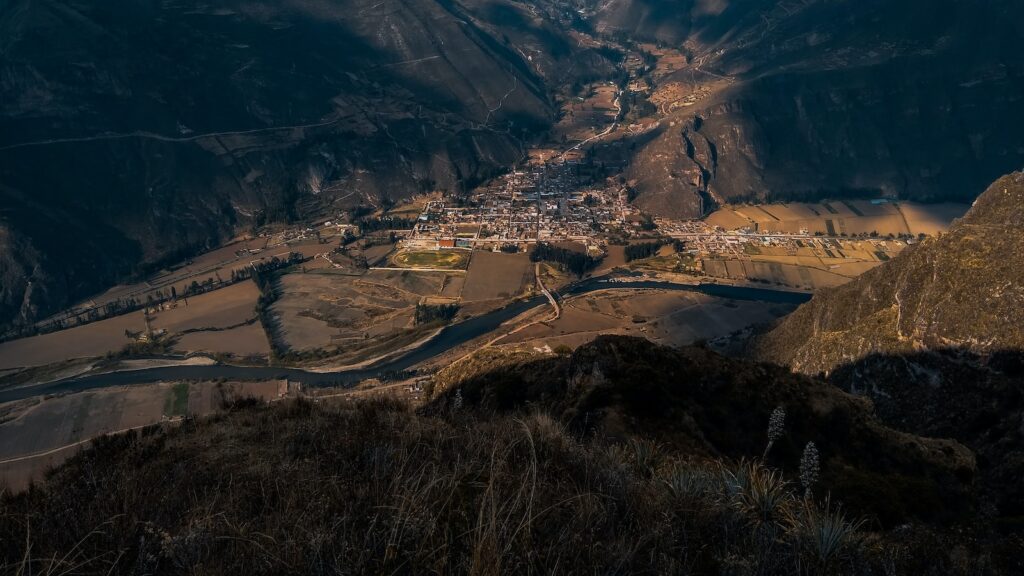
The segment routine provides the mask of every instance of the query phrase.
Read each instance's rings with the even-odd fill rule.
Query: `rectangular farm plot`
[[[435,296],[441,293],[447,275],[442,272],[403,271],[391,270],[372,270],[363,277],[363,281],[377,283],[422,296]]]
[[[218,354],[226,354],[239,357],[266,356],[270,354],[270,347],[264,330],[259,321],[226,330],[192,332],[181,336],[174,345],[175,349],[184,352],[206,352]]]
[[[840,285],[848,281],[855,275],[854,271],[861,272],[875,264],[839,260],[844,264],[837,270],[776,262],[727,259],[706,259],[704,263],[705,270],[709,278],[721,278],[764,283],[803,289],[829,287]]]
[[[465,274],[447,274],[443,276],[442,285],[442,289],[439,296],[447,298],[460,298],[465,282]]]
[[[152,326],[156,329],[165,329],[169,332],[176,333],[187,330],[220,329],[237,326],[256,317],[255,307],[259,296],[259,290],[253,281],[244,281],[225,288],[186,299],[179,298],[175,307],[151,315]]]
[[[146,330],[142,312],[138,311],[128,314],[52,333],[0,343],[0,369],[47,365],[71,359],[101,356],[109,352],[119,351],[126,345],[133,341],[125,332],[140,332]]]
[[[77,358],[95,357],[119,351],[135,340],[131,334],[143,333],[147,328],[142,310],[52,333],[0,343],[0,369],[46,365]],[[173,307],[150,315],[152,329],[166,329],[171,335],[189,330],[221,329],[239,326],[256,318],[255,306],[260,292],[253,282],[247,281],[188,299],[180,298]],[[263,349],[247,336],[245,345],[231,343],[230,347],[240,349],[251,344],[253,349]],[[195,343],[197,337],[188,338],[189,346]]]
[[[726,230],[736,230],[748,227],[753,227],[753,222],[729,207],[724,207],[708,215],[705,220],[709,225],[716,226]]]
[[[734,230],[750,227],[766,233],[819,233],[831,235],[852,235],[876,233],[883,236],[922,233],[933,235],[948,229],[954,219],[966,213],[967,205],[945,204],[925,205],[906,202],[899,203],[883,201],[850,200],[813,204],[796,203],[734,206],[725,206],[706,217],[706,223],[728,230]]]
[[[508,254],[481,251],[474,252],[462,292],[462,299],[467,302],[516,297],[530,287],[534,280],[533,266],[527,254]]]
[[[911,234],[916,235],[921,234],[934,235],[940,232],[947,230],[955,219],[963,217],[969,207],[963,204],[944,203],[938,204],[920,204],[906,202],[899,205],[899,209],[905,219]]]
[[[272,305],[271,312],[279,324],[278,332],[288,350],[303,351],[327,349],[339,346],[371,345],[374,338],[387,337],[413,326],[413,310],[423,297],[441,295],[445,273],[409,271],[374,270],[361,277],[324,274],[290,274],[281,278],[279,288],[282,296]]]

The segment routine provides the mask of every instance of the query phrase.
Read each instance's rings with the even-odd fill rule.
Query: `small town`
[[[442,200],[428,202],[408,240],[414,243],[436,241],[438,247],[471,247],[512,243],[533,243],[541,241],[571,240],[589,242],[600,232],[626,228],[640,220],[640,212],[628,202],[625,188],[620,186],[584,186],[583,182],[593,180],[582,175],[584,165],[578,160],[566,160],[516,169],[480,188],[471,195],[467,206],[456,206]]]

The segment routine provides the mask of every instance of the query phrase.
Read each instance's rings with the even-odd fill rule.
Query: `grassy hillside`
[[[751,364],[735,363],[700,349],[675,351],[628,338],[606,338],[567,357],[490,359],[447,371],[432,403],[417,412],[398,402],[380,400],[328,405],[299,400],[268,406],[243,402],[220,416],[101,440],[56,470],[46,483],[22,494],[0,496],[0,561],[5,572],[112,574],[381,574],[597,574],[969,574],[982,561],[992,574],[1012,574],[1019,543],[994,538],[969,510],[970,454],[956,443],[918,438],[886,429],[871,417],[865,404],[823,384]],[[770,406],[783,407],[786,416],[769,437]],[[861,497],[841,504],[839,492],[854,495],[844,478],[857,481]],[[901,505],[898,519],[860,511]],[[525,377],[535,385],[515,399],[507,392]],[[818,446],[818,458],[807,456],[807,440]]]
[[[613,443],[580,440],[544,414],[479,419],[469,415],[423,418],[398,405],[370,402],[335,410],[297,401],[275,408],[251,407],[168,431],[153,430],[100,442],[58,470],[46,486],[0,501],[0,540],[3,568],[13,573],[290,574],[444,573],[450,574],[571,573],[792,573],[798,565],[825,573],[868,574],[890,565],[905,573],[954,574],[959,560],[943,553],[943,536],[928,529],[881,534],[843,514],[836,505],[803,500],[799,487],[757,463],[694,462],[647,440]]]

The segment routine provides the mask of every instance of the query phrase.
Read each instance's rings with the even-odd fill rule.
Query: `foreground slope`
[[[689,347],[678,350],[653,344],[641,338],[602,336],[569,356],[545,359],[482,354],[443,370],[438,376],[434,408],[445,409],[457,391],[464,403],[497,415],[540,405],[577,433],[624,439],[641,435],[695,458],[753,458],[761,455],[767,442],[765,423],[774,409],[782,406],[790,418],[786,437],[773,445],[768,462],[796,470],[806,442],[812,441],[822,450],[821,485],[858,512],[875,515],[887,525],[911,517],[952,519],[971,506],[964,487],[974,478],[974,456],[957,443],[937,439],[925,440],[887,428],[874,416],[871,404],[819,380],[796,375],[778,367],[729,359],[702,348]]]
[[[0,497],[0,551],[5,568],[74,569],[84,573],[297,573],[506,573],[786,574],[800,564],[831,574],[962,573],[983,554],[993,573],[1013,573],[1016,549],[981,532],[948,533],[947,522],[972,521],[971,454],[954,442],[924,439],[887,429],[872,416],[868,404],[817,381],[775,368],[726,359],[702,349],[670,350],[633,338],[603,337],[569,357],[477,355],[438,374],[434,401],[418,413],[384,400],[334,406],[292,400],[272,407],[235,405],[224,415],[107,439],[69,460],[44,483],[21,495]],[[822,474],[805,500],[795,461],[808,440],[820,446]],[[762,465],[768,415],[779,404],[787,410],[785,428]],[[868,513],[871,521],[857,529],[850,514]],[[840,494],[847,498],[846,519],[835,511]],[[910,521],[912,530],[881,527]]]

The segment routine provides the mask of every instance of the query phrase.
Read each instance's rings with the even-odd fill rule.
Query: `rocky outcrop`
[[[956,438],[978,455],[979,489],[986,493],[994,514],[1010,519],[1024,514],[1019,478],[1024,472],[1024,395],[1024,316],[1024,242],[1019,233],[1024,223],[1024,173],[1014,173],[995,182],[977,201],[965,217],[939,238],[930,239],[842,287],[822,291],[752,345],[757,359],[783,364],[808,374],[827,373],[830,383],[873,401],[881,418],[890,426],[924,436]]]

